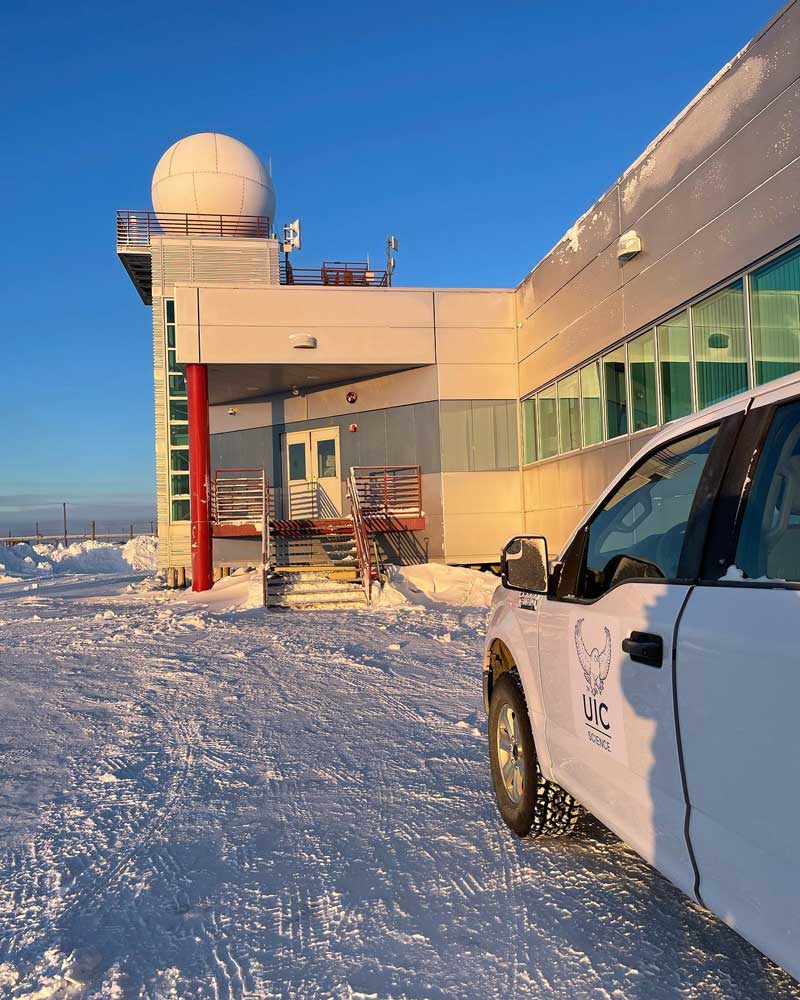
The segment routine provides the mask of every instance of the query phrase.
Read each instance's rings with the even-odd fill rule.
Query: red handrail
[[[361,510],[361,506],[353,468],[351,468],[347,486],[348,497],[350,501],[353,523],[353,533],[355,541],[357,557],[364,590],[368,604],[371,603],[372,569],[368,534],[366,526]]]

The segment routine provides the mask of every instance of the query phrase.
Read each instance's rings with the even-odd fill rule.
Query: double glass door
[[[338,428],[323,428],[307,431],[295,431],[283,435],[283,447],[285,482],[285,504],[286,516],[291,519],[322,518],[333,518],[341,516],[342,506],[342,492]]]

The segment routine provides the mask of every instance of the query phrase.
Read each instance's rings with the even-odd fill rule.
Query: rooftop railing
[[[266,216],[249,216],[188,213],[175,213],[119,210],[117,214],[117,244],[123,246],[149,246],[153,237],[173,236],[178,237],[210,237],[269,238],[272,234],[271,219]]]
[[[282,260],[280,268],[280,283],[286,285],[311,286],[359,287],[384,287],[390,284],[387,271],[382,269],[373,269],[365,262],[351,262],[337,261],[323,262],[318,268],[300,268],[292,265],[290,261]]]

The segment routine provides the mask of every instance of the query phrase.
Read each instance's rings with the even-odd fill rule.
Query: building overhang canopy
[[[217,364],[209,365],[209,404],[221,405],[257,399],[278,394],[296,392],[301,394],[307,391],[409,369],[410,365],[360,364],[277,364]]]

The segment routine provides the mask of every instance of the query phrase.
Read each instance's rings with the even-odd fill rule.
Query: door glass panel
[[[736,554],[736,566],[750,579],[765,578],[800,582],[800,403],[790,403],[777,410],[757,467],[746,508]]]
[[[539,457],[543,459],[558,454],[558,429],[556,387],[554,385],[539,393],[537,398],[538,412],[539,446]]]
[[[623,346],[603,357],[602,361],[603,367],[606,408],[607,434],[608,440],[628,433],[626,373],[626,350]]]
[[[692,318],[698,401],[698,408],[703,408],[735,395],[747,389],[748,381],[743,298],[743,280],[739,280],[692,308]]]
[[[610,588],[626,579],[654,578],[667,580],[676,578],[683,540],[696,489],[717,431],[715,427],[670,444],[649,457],[620,484],[589,525],[586,563],[582,579],[581,596],[592,599],[600,596]]]
[[[630,372],[632,423],[632,432],[655,426],[658,420],[655,363],[655,336],[653,331],[649,331],[630,342],[628,346],[628,361]]]
[[[317,440],[317,474],[319,478],[335,478],[337,474],[336,467],[336,444],[335,439]]]
[[[760,384],[800,370],[800,248],[766,265],[751,275],[751,322],[756,383]]]
[[[661,380],[663,415],[664,421],[668,422],[687,415],[692,412],[691,391],[691,369],[689,347],[688,313],[685,311],[657,327],[658,351]]]
[[[580,429],[579,376],[576,371],[575,373],[562,379],[558,383],[558,394],[560,433],[560,452],[565,453],[580,448]]]
[[[290,481],[307,480],[306,457],[306,446],[304,442],[290,443],[288,447],[289,469],[289,477]]]
[[[601,442],[603,438],[600,381],[600,360],[591,363],[583,368],[581,372],[582,413],[583,427],[583,445],[587,446]]]

